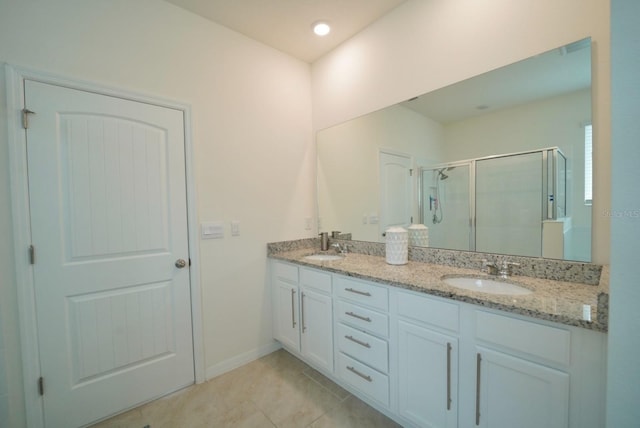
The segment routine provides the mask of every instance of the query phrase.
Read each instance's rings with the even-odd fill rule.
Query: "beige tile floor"
[[[296,428],[399,427],[396,423],[375,410],[284,350],[280,350],[204,383],[192,386],[97,424],[93,428],[143,428],[147,425],[151,428],[197,427]]]

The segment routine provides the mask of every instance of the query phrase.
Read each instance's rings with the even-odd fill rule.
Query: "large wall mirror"
[[[383,242],[386,228],[398,225],[422,230],[416,244],[432,247],[583,261],[591,260],[591,39],[584,39],[343,123],[317,132],[319,231],[339,231],[350,234],[353,240]]]

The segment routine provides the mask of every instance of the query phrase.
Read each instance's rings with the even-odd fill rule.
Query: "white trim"
[[[207,368],[206,373],[206,381],[214,378],[246,364],[264,356],[272,353],[282,348],[282,345],[275,340],[270,343],[233,357]]]
[[[186,185],[188,218],[189,251],[191,262],[190,276],[194,359],[194,375],[196,383],[205,382],[205,368],[201,285],[200,283],[196,193],[190,105],[186,104],[109,87],[99,84],[62,77],[48,73],[5,64],[7,98],[8,136],[12,210],[13,221],[15,259],[22,360],[27,428],[44,428],[43,402],[37,391],[36,385],[40,372],[33,275],[33,268],[29,263],[27,249],[31,242],[27,173],[26,144],[26,133],[22,130],[21,112],[24,107],[23,86],[25,79],[150,104],[182,111],[184,116]]]

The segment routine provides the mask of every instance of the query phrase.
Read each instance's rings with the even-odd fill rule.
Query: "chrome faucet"
[[[483,258],[482,262],[482,266],[481,270],[486,273],[493,276],[498,276],[501,278],[505,279],[512,275],[512,270],[513,266],[520,266],[519,263],[512,262],[502,261],[502,263],[494,262],[490,262]]]
[[[336,252],[340,254],[344,254],[348,253],[348,248],[347,244],[344,244],[340,245],[340,243],[334,243],[331,245],[335,250]]]
[[[481,271],[493,276],[497,276],[499,273],[499,269],[498,265],[494,262],[490,262],[486,259],[482,259],[482,264]]]

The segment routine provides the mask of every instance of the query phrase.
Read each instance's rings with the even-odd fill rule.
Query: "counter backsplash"
[[[590,263],[519,256],[451,250],[423,247],[409,247],[409,260],[414,261],[470,269],[480,269],[482,259],[501,262],[506,261],[520,263],[513,267],[513,274],[537,278],[578,283],[592,285],[600,285],[604,266]],[[308,238],[297,240],[277,242],[267,244],[267,254],[271,255],[282,252],[304,249],[316,250],[320,253],[320,238]],[[348,252],[385,257],[385,244],[381,243],[335,239],[330,241],[348,245]]]

